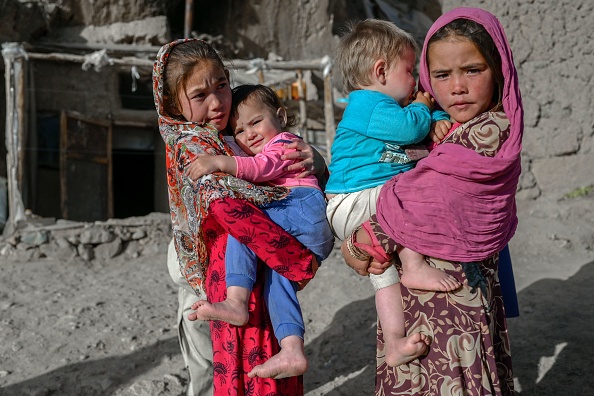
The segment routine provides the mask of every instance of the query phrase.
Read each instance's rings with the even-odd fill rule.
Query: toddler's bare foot
[[[193,304],[191,308],[196,311],[188,315],[188,320],[219,320],[238,326],[243,326],[248,322],[249,314],[246,305],[240,301],[229,299],[215,303],[210,303],[204,299]]]
[[[402,285],[408,288],[421,290],[449,292],[457,289],[462,286],[459,281],[454,277],[439,269],[433,267],[425,263],[420,265],[410,266],[403,266],[401,281]]]
[[[411,335],[403,337],[390,337],[384,333],[385,342],[386,362],[388,366],[395,367],[409,362],[421,355],[425,353],[430,342],[430,338],[421,333],[415,333]]]
[[[247,375],[251,378],[256,377],[277,379],[302,375],[308,370],[308,362],[305,356],[303,346],[303,340],[296,336],[288,336],[281,341],[281,349],[279,353],[273,356],[264,363],[253,368]],[[283,342],[290,338],[294,338],[288,342]]]

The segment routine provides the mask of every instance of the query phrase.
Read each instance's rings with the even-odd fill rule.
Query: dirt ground
[[[29,395],[183,395],[187,385],[187,377],[177,343],[175,323],[176,291],[168,276],[165,261],[167,240],[159,242],[159,255],[131,259],[120,256],[107,262],[74,260],[66,262],[45,259],[29,262],[2,260],[0,267],[0,396]],[[594,349],[594,301],[591,297],[594,280],[594,215],[594,195],[564,201],[520,204],[520,228],[510,244],[522,316],[509,321],[517,389],[521,395],[593,395]],[[307,328],[306,350],[311,368],[305,376],[306,395],[373,395],[376,314],[369,279],[360,277],[346,267],[336,248],[332,256],[321,267],[316,277],[300,295]]]

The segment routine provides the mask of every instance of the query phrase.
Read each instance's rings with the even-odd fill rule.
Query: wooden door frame
[[[107,194],[107,218],[113,218],[114,211],[113,208],[113,191],[112,168],[112,124],[110,120],[100,119],[89,117],[74,111],[62,110],[60,117],[60,175],[61,207],[62,217],[68,220],[68,209],[67,205],[68,191],[67,174],[66,167],[68,159],[76,159],[96,163],[107,165],[107,184],[106,188]],[[68,119],[72,119],[107,128],[106,154],[104,156],[100,155],[89,157],[82,154],[68,151]]]

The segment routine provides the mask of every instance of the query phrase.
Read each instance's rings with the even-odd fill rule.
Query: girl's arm
[[[205,175],[217,172],[223,172],[231,175],[236,176],[237,172],[236,160],[232,157],[224,155],[214,155],[214,156],[202,154],[203,155],[197,155],[186,168],[185,172],[193,181]]]

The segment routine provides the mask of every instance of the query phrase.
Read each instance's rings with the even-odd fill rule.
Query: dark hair
[[[211,45],[204,41],[200,40],[191,40],[186,42],[176,45],[171,51],[168,57],[163,79],[164,83],[164,103],[166,111],[173,113],[181,113],[181,105],[179,101],[179,95],[180,91],[185,85],[194,68],[202,62],[210,61],[220,66],[224,71],[225,67],[219,54]]]
[[[474,21],[467,19],[462,18],[456,19],[442,27],[432,36],[428,42],[428,48],[434,43],[444,40],[451,37],[461,37],[466,39],[474,44],[485,60],[493,73],[496,86],[494,93],[493,103],[499,103],[502,97],[504,82],[501,63],[501,57],[497,48],[491,36],[482,25]]]
[[[267,86],[259,84],[243,84],[232,89],[232,104],[230,114],[234,119],[237,115],[239,105],[248,101],[254,101],[269,109],[272,113],[276,113],[279,108],[286,108],[274,90]],[[296,118],[294,115],[287,118],[287,127],[297,125]]]

